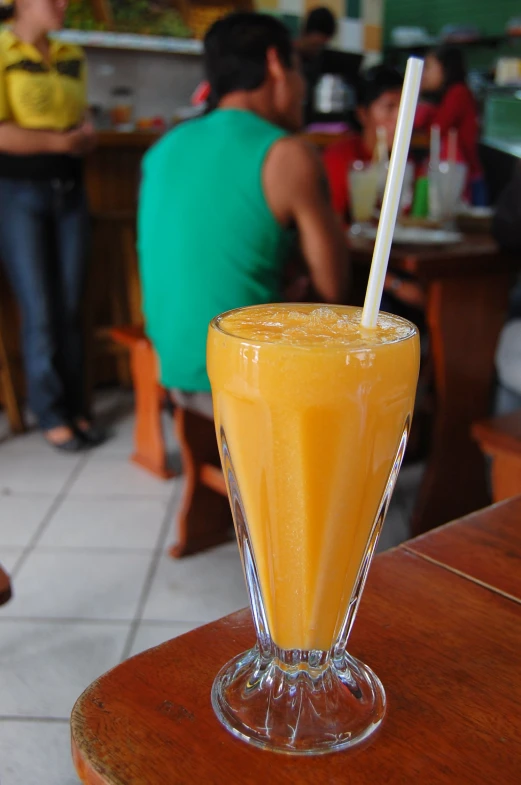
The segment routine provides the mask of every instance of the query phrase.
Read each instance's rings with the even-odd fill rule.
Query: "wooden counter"
[[[138,284],[136,245],[136,218],[142,160],[145,153],[159,139],[159,134],[151,132],[129,132],[101,131],[98,137],[98,146],[86,162],[86,185],[92,220],[92,239],[88,312],[89,332],[94,338],[91,344],[92,353],[89,365],[92,373],[91,384],[118,382],[124,384],[130,383],[127,353],[115,346],[108,336],[108,327],[141,322],[140,299]]]
[[[138,194],[141,162],[144,154],[159,138],[159,134],[148,132],[137,132],[121,133],[113,131],[101,131],[98,135],[98,147],[88,158],[86,164],[86,182],[90,208],[94,216],[98,217],[100,213],[110,214],[122,209],[136,210]]]

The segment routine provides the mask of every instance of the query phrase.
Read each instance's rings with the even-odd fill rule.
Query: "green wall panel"
[[[446,24],[471,23],[476,25],[482,34],[487,35],[499,34],[504,31],[506,22],[513,16],[521,16],[521,0],[385,0],[384,29],[385,42],[389,41],[390,32],[393,27],[401,25],[426,27],[430,35],[438,35],[442,27]]]

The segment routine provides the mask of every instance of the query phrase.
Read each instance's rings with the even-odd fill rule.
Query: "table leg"
[[[492,490],[494,503],[496,503],[521,494],[521,456],[497,452],[492,455]]]
[[[0,564],[0,606],[8,602],[12,595],[11,585],[9,577]]]
[[[505,320],[511,277],[507,274],[447,278],[434,282],[428,286],[427,317],[434,369],[436,396],[436,408],[430,456],[412,520],[412,534],[415,536],[485,506],[489,502],[484,459],[471,435],[471,423],[489,415],[494,374],[494,356],[499,334]]]

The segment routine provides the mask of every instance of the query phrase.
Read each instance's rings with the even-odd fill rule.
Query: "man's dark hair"
[[[360,75],[359,82],[357,86],[357,106],[368,107],[384,94],[389,91],[401,90],[403,83],[403,78],[397,70],[391,67],[384,65],[379,65],[371,68]]]
[[[337,28],[337,22],[335,17],[328,7],[320,7],[312,10],[310,12],[306,18],[304,25],[304,34],[320,33],[329,39],[333,37]]]
[[[14,17],[15,9],[14,2],[8,5],[0,5],[0,23],[10,20]]]
[[[266,79],[267,71],[267,53],[270,48],[275,49],[283,65],[288,68],[292,67],[293,47],[289,31],[282,22],[271,16],[263,14],[240,12],[231,14],[215,23],[206,35],[204,42],[204,60],[206,75],[211,87],[211,97],[210,102],[214,105],[226,95],[237,90],[251,91],[260,87]]]
[[[444,91],[454,84],[465,83],[467,75],[465,62],[463,53],[461,49],[451,45],[445,44],[432,51],[431,54],[438,60],[442,67],[444,75],[444,84],[442,89]]]

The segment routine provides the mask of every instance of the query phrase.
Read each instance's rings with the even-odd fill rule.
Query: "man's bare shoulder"
[[[322,170],[322,164],[318,151],[304,138],[297,136],[283,138],[273,145],[265,165],[272,169],[273,174],[276,174],[282,178],[294,177],[300,179],[307,179],[311,176],[318,176]]]

